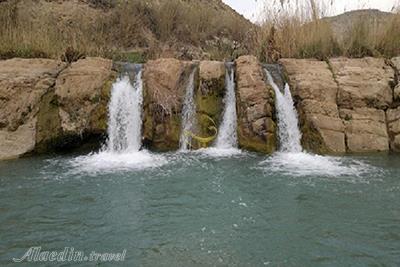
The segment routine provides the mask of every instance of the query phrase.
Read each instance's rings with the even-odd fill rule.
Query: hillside
[[[344,37],[350,34],[353,26],[361,22],[365,24],[367,28],[371,31],[377,32],[382,31],[389,21],[393,18],[394,14],[373,9],[366,9],[364,10],[357,10],[344,13],[336,16],[324,18],[323,20],[329,23],[336,39],[339,41],[342,41]]]
[[[201,59],[205,58],[216,59],[232,58],[250,51],[255,31],[250,30],[255,26],[220,0],[150,0],[146,1],[136,0],[127,1],[81,0],[73,0],[69,1],[61,0],[8,0],[0,2],[0,29],[1,39],[5,41],[0,46],[0,58],[7,58],[15,56],[32,57],[39,56],[58,57],[70,46],[77,54],[98,55],[116,59],[121,59],[133,61],[142,61],[149,58],[156,58],[162,56],[171,56],[183,59]]]

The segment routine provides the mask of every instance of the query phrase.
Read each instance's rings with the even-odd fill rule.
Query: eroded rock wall
[[[389,150],[389,140],[385,112],[393,104],[393,89],[395,74],[393,69],[384,59],[378,58],[364,58],[360,59],[334,58],[329,61],[336,81],[338,85],[339,89],[337,102],[340,110],[340,117],[344,121],[347,147],[347,151],[355,153],[382,152]]]
[[[101,135],[105,133],[107,116],[107,106],[111,84],[115,77],[111,69],[111,61],[97,58],[88,58],[69,65],[56,60],[42,59],[15,59],[0,61],[0,159],[16,158],[32,152],[47,152],[57,149],[63,149],[76,145],[80,145],[84,140],[85,135]]]
[[[336,101],[338,90],[338,86],[334,79],[328,64],[322,61],[299,59],[283,59],[280,63],[284,66],[286,73],[299,114],[300,125],[302,133],[302,144],[304,149],[318,153],[342,153],[346,152],[344,126],[342,121],[339,116],[339,111]]]
[[[400,152],[400,57],[396,57],[391,59],[396,76],[395,74],[394,97],[394,102],[391,108],[386,111],[386,116],[388,127],[388,131],[390,142],[390,146],[391,150],[396,152]]]
[[[300,116],[300,120],[303,134],[303,144],[306,149],[319,153],[341,153],[345,152],[354,153],[382,152],[389,151],[391,143],[394,148],[397,134],[397,129],[388,130],[396,121],[395,111],[390,110],[397,107],[394,101],[395,87],[397,82],[395,69],[385,59],[375,58],[349,59],[345,58],[333,58],[327,62],[312,60],[305,60],[287,59],[281,60],[293,90]],[[390,121],[386,117],[390,115]]]
[[[14,158],[37,152],[41,153],[82,145],[94,136],[100,145],[100,137],[106,137],[108,104],[112,85],[118,74],[112,70],[112,61],[100,58],[86,58],[68,65],[57,60],[39,59],[15,59],[0,61],[0,159]],[[336,58],[328,61],[289,59],[281,59],[285,75],[290,85],[299,114],[303,146],[306,150],[319,153],[362,153],[388,151],[400,151],[400,110],[399,81],[400,57],[389,61],[377,58],[352,59]],[[213,61],[187,62],[174,59],[159,59],[145,64],[143,72],[144,90],[143,133],[144,145],[153,150],[166,151],[178,149],[181,130],[182,107],[190,75],[194,71],[195,100],[197,115],[197,128],[195,134],[207,137],[214,133],[210,128],[210,122],[206,117],[211,118],[217,127],[221,122],[224,105],[226,67],[224,63]],[[238,113],[238,136],[240,148],[265,153],[273,153],[277,147],[277,133],[274,92],[266,82],[265,75],[262,67],[254,56],[242,56],[235,61],[237,109]]]
[[[61,125],[62,131],[65,136],[72,136],[88,134],[103,134],[107,128],[107,108],[110,96],[111,87],[116,77],[112,70],[112,61],[100,58],[86,58],[73,63],[57,77],[55,94],[58,100],[59,114],[61,121]]]
[[[144,145],[154,150],[163,151],[175,150],[179,148],[179,141],[181,129],[181,114],[187,86],[191,72],[196,70],[196,65],[192,62],[186,62],[175,59],[159,59],[147,62],[144,66],[143,78],[144,86],[144,100],[143,135]],[[196,82],[199,79],[195,78]]]
[[[242,56],[235,61],[236,65],[236,74],[238,125],[238,136],[239,146],[244,149],[266,153],[271,153],[275,151],[277,147],[277,141],[275,117],[275,95],[273,89],[266,83],[265,74],[262,67],[258,61],[254,56]]]
[[[36,139],[36,134],[38,130],[44,127],[42,120],[38,120],[42,100],[54,90],[56,79],[59,74],[66,66],[64,63],[54,60],[44,59],[15,59],[0,61],[0,159],[7,159],[16,158],[31,152],[35,149]]]
[[[208,119],[211,118],[218,129],[221,122],[222,113],[224,109],[223,99],[226,92],[225,84],[226,68],[224,62],[212,61],[201,61],[199,65],[199,84],[195,91],[195,96],[197,119],[197,131],[199,136],[206,137],[214,136],[216,133],[212,126],[214,126],[212,122]],[[208,145],[208,146],[212,145],[211,141]]]

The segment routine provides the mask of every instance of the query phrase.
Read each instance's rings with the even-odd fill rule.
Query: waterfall
[[[269,84],[273,87],[276,97],[276,105],[278,122],[278,126],[280,145],[280,152],[302,152],[301,141],[301,133],[299,129],[298,122],[298,117],[297,112],[295,108],[291,94],[289,85],[285,83],[284,92],[283,94],[275,82],[271,74],[266,68],[265,70]]]
[[[139,151],[141,146],[142,113],[143,93],[142,72],[141,65],[137,72],[133,87],[128,75],[124,75],[115,82],[112,88],[111,95],[111,99],[109,105],[108,132],[108,138],[106,150],[110,152],[132,152]]]
[[[184,100],[182,114],[182,125],[180,139],[180,150],[183,151],[190,149],[191,145],[192,138],[186,133],[193,132],[196,120],[196,105],[194,99],[194,86],[195,70],[193,70],[190,76],[186,89],[186,94]]]
[[[112,85],[111,98],[109,103],[108,124],[108,139],[102,150],[97,153],[91,153],[85,156],[80,156],[70,162],[80,173],[84,172],[92,174],[120,171],[126,171],[139,170],[161,166],[169,162],[162,156],[153,154],[141,148],[142,114],[143,96],[142,65],[129,65],[124,67],[124,74]]]
[[[218,135],[215,144],[216,148],[226,149],[233,148],[237,148],[237,115],[236,106],[235,83],[235,79],[233,67],[233,63],[227,63],[225,80],[226,92],[223,101],[225,108],[223,113],[222,122],[220,126]]]

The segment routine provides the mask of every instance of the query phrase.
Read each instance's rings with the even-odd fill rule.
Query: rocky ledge
[[[288,59],[280,60],[283,65],[295,99],[299,113],[303,136],[302,141],[304,148],[317,153],[366,153],[375,152],[398,151],[400,138],[399,120],[399,97],[396,91],[399,89],[398,81],[399,57],[389,61],[379,58],[365,58],[359,59],[336,58],[326,61]]]
[[[112,62],[101,58],[89,58],[67,65],[59,61],[44,59],[15,59],[0,61],[0,159],[16,158],[31,153],[43,153],[58,150],[62,150],[83,145],[89,141],[91,137],[103,135],[107,127],[107,106],[111,85],[116,76],[112,69]]]
[[[107,122],[107,109],[112,84],[118,75],[110,60],[98,58],[86,58],[68,65],[57,60],[41,59],[13,59],[0,61],[0,159],[16,158],[34,153],[45,153],[59,150],[63,151],[93,142],[99,146],[106,136]],[[327,61],[288,59],[281,60],[285,78],[290,85],[299,115],[303,147],[309,151],[324,154],[400,151],[400,86],[398,81],[400,66],[400,57],[390,60],[375,58],[351,59],[345,58],[335,58]],[[183,101],[190,74],[194,71],[195,97],[197,112],[197,135],[210,136],[209,120],[204,117],[211,118],[218,125],[222,114],[225,89],[225,66],[223,62],[210,61],[192,62],[169,59],[160,59],[145,63],[143,74],[144,91],[143,132],[143,144],[150,149],[162,151],[178,149],[181,124],[181,116]],[[264,71],[255,57],[244,56],[236,59],[236,87],[238,118],[238,135],[240,148],[271,154],[278,148],[274,92],[266,82]]]

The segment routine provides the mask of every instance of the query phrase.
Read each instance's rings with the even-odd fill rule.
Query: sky
[[[333,0],[333,5],[331,8],[331,15],[335,15],[348,11],[361,8],[366,9],[368,8],[377,9],[384,11],[390,11],[395,4],[400,2],[397,0],[362,0],[358,1],[354,0]],[[254,22],[258,21],[260,18],[260,13],[263,9],[263,7],[266,3],[270,3],[274,4],[274,1],[278,3],[281,1],[267,0],[224,0],[222,1],[229,5],[239,13],[243,15],[247,18]],[[318,3],[324,0],[316,0]]]

